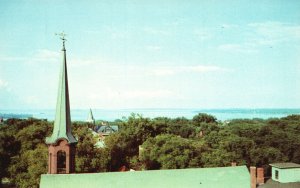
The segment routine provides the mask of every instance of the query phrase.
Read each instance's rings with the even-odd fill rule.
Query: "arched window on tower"
[[[58,174],[62,174],[66,173],[66,152],[61,150],[57,152],[57,172]]]

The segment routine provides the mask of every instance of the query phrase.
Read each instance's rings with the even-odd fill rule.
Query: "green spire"
[[[70,143],[77,143],[77,141],[73,135],[72,136],[71,127],[70,107],[69,100],[68,79],[67,73],[66,52],[65,45],[65,41],[64,34],[63,33],[61,38],[63,42],[63,46],[62,50],[63,58],[61,70],[59,78],[59,84],[57,100],[56,108],[56,112],[54,126],[53,132],[51,136],[46,138],[46,142],[47,144],[51,144],[55,143],[60,139],[65,139]]]

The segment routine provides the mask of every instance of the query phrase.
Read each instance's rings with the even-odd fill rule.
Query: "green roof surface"
[[[63,48],[62,50],[63,58],[61,70],[59,78],[59,83],[57,99],[56,110],[53,132],[51,136],[46,138],[46,144],[52,144],[56,143],[59,139],[65,139],[70,143],[77,143],[77,141],[74,137],[71,132],[71,124],[70,107],[69,98],[68,81],[67,70],[66,55],[66,51],[64,43],[64,39],[63,42]]]
[[[238,166],[236,167],[201,168],[186,169],[166,170],[133,171],[127,172],[92,173],[88,174],[45,174],[41,176],[40,188],[68,188],[66,187],[79,188],[83,187],[92,188],[100,187],[111,188],[129,187],[132,188],[170,188],[223,188],[250,188],[250,176],[246,166]]]

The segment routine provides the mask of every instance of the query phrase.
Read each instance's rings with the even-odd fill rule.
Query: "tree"
[[[95,145],[98,140],[93,136],[92,131],[87,125],[83,125],[79,123],[75,127],[74,132],[78,139],[78,142],[76,148],[76,154],[75,158],[76,162],[76,172],[79,173],[83,173],[100,172],[107,171],[108,155],[104,149],[95,147]]]
[[[12,183],[13,183],[18,187],[39,187],[40,178],[41,174],[43,174],[47,173],[47,168],[48,152],[47,148],[45,144],[39,144],[36,148],[35,150],[28,150],[23,153],[19,156],[14,157],[13,160],[12,164],[9,169],[11,177]]]
[[[178,135],[184,138],[191,138],[196,137],[197,133],[199,133],[199,127],[193,124],[193,122],[185,118],[174,118],[176,119],[172,119],[169,124],[167,129],[167,133],[170,134]]]
[[[236,162],[241,165],[246,165],[250,166],[251,161],[250,158],[250,154],[251,150],[255,147],[255,142],[251,139],[245,137],[241,137],[234,135],[232,135],[222,140],[220,147],[222,151],[224,148],[224,150],[231,154],[232,159],[231,160]]]
[[[214,116],[206,114],[207,113],[200,113],[198,114],[193,117],[193,121],[196,125],[200,125],[202,123],[217,123],[217,119]]]
[[[18,131],[17,135],[16,133],[16,138],[21,144],[21,152],[28,151],[26,150],[31,150],[35,149],[38,144],[43,143],[44,143],[46,136],[49,135],[51,130],[50,125],[48,122],[44,121],[37,121],[39,122],[34,122],[28,126]]]
[[[14,137],[7,132],[1,132],[4,130],[0,130],[0,188],[1,186],[3,177],[8,177],[8,168],[11,162],[11,157],[16,154],[20,146],[21,145],[17,142],[16,141]]]
[[[279,150],[275,148],[271,147],[266,147],[268,148],[256,148],[250,151],[251,165],[257,166],[259,167],[263,167],[267,176],[270,176],[271,174],[269,163],[287,162],[288,160],[288,158]]]
[[[125,166],[129,167],[130,165],[130,158],[131,158],[138,155],[138,147],[135,140],[133,135],[128,135],[121,131],[122,132],[115,133],[110,135],[109,137],[105,138],[105,150],[109,157],[108,158],[109,162],[108,167],[109,165],[109,171],[118,171],[120,167]]]
[[[196,151],[200,151],[200,149],[196,150],[194,145],[192,141],[178,136],[166,134],[156,136],[155,138],[150,138],[142,145],[143,151],[140,156],[140,160],[144,165],[145,169],[171,169],[186,168],[190,166],[192,161],[192,165],[195,165],[196,161],[192,159],[200,155],[196,155]]]
[[[204,165],[204,167],[220,167],[229,166],[233,160],[234,158],[234,154],[227,151],[223,149],[211,149],[208,151],[203,153],[202,158],[202,162]]]
[[[255,119],[243,119],[233,120],[227,124],[220,124],[213,116],[205,114],[198,114],[192,120],[182,117],[173,119],[162,117],[152,119],[133,114],[129,118],[117,121],[120,126],[119,131],[105,138],[105,148],[96,148],[95,144],[97,141],[86,123],[80,122],[75,122],[73,131],[78,139],[76,158],[76,172],[87,172],[116,171],[123,166],[136,169],[167,169],[197,167],[210,167],[229,166],[232,161],[241,164],[263,166],[268,176],[269,172],[269,163],[286,161],[300,163],[300,115],[294,115],[282,118],[275,118],[267,120]],[[35,119],[22,120],[16,119],[9,119],[0,126],[0,177],[10,177],[10,181],[18,187],[38,187],[40,175],[47,172],[47,148],[44,142],[45,137],[51,133],[53,122],[49,122]],[[204,131],[204,136],[196,137],[200,130]],[[139,156],[139,145],[141,150]]]

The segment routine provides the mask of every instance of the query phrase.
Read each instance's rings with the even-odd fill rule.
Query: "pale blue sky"
[[[205,0],[191,1],[161,0],[137,1],[48,1],[28,0],[24,1],[2,0],[0,6],[0,109],[55,109],[58,77],[61,60],[61,42],[53,33],[64,31],[68,34],[66,43],[69,74],[71,108],[200,108],[300,108],[300,1],[296,0],[248,1],[217,1]]]

